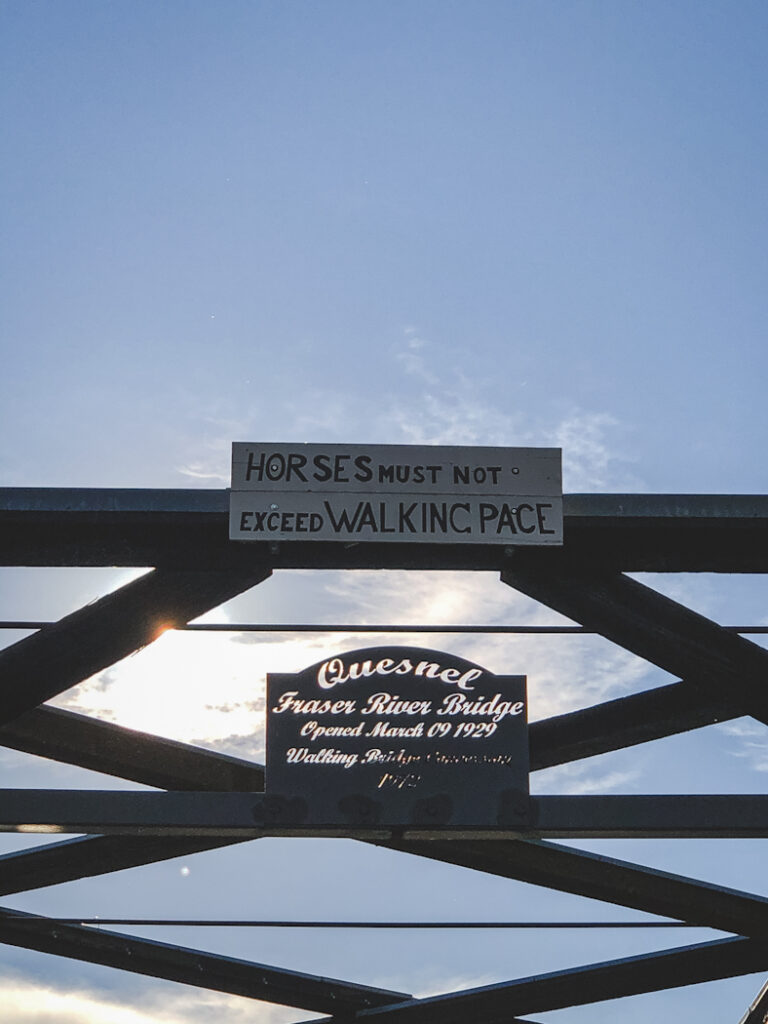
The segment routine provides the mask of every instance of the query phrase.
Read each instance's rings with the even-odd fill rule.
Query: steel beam
[[[223,837],[298,836],[308,837],[388,835],[390,828],[341,824],[306,826],[288,816],[271,818],[264,793],[213,792],[172,792],[12,789],[0,789],[0,831],[76,833],[217,838]],[[768,838],[768,796],[764,795],[727,795],[623,796],[554,796],[530,797],[529,820],[513,827],[466,829],[460,835],[467,839],[478,833],[483,839],[521,836],[571,838]],[[452,839],[456,831],[404,826],[392,831],[406,838]]]
[[[146,785],[165,786],[178,790],[193,789],[217,790],[226,789],[262,790],[264,773],[262,766],[184,744],[177,743],[53,708],[38,708],[0,729],[0,740],[3,744],[99,771],[118,775]],[[145,865],[232,845],[245,839],[104,836],[75,839],[0,856],[0,895],[22,892],[79,879]]]
[[[232,845],[243,840],[216,838],[169,838],[122,836],[118,835],[77,838],[44,845],[0,856],[0,895],[4,896],[146,865]]]
[[[391,840],[377,844],[399,851],[641,911],[741,935],[768,940],[768,898],[736,890],[549,842],[532,840],[468,841]]]
[[[167,742],[65,712],[42,707],[0,730],[3,742],[36,753],[44,753],[103,772],[112,772],[141,783],[179,789],[258,789],[262,767],[225,758],[212,752]],[[691,723],[696,711],[685,707],[685,683],[672,685],[531,725],[531,751],[534,769],[621,746],[625,740],[641,741]],[[154,838],[145,842],[107,837],[73,840],[0,857],[0,894],[18,892],[162,860],[231,844],[234,840]],[[134,762],[130,756],[133,751],[140,755]],[[689,718],[681,723],[678,714]]]
[[[252,568],[217,572],[183,569],[157,569],[0,652],[0,724],[10,721],[155,640],[164,630],[194,618],[269,577],[271,569]]]
[[[544,1012],[754,973],[768,968],[768,942],[736,938],[682,947],[662,952],[631,957],[418,1000],[359,1012],[355,1019],[359,1021],[379,1021],[389,1024],[452,1024],[506,1024],[512,1014]]]
[[[178,946],[134,937],[102,929],[56,923],[40,917],[2,909],[0,913],[0,942],[55,955],[102,965],[204,988],[319,1012],[348,1014],[368,1007],[390,1004],[410,997],[400,993],[267,966]]]
[[[747,1011],[742,1017],[739,1024],[765,1024],[768,1019],[768,981],[767,981],[751,1004]]]
[[[428,545],[303,543],[276,546],[265,543],[233,544],[228,539],[228,492],[224,490],[160,490],[0,488],[0,565],[188,565],[191,550],[199,567],[223,569],[269,561],[276,568],[341,568],[502,569],[507,562],[504,545]],[[565,548],[590,565],[628,571],[768,572],[768,497],[751,495],[689,495],[577,494],[564,496]]]
[[[673,735],[740,717],[727,700],[706,699],[694,685],[686,682],[676,682],[569,713],[533,722],[529,727],[530,769],[534,771]]]
[[[768,937],[768,902],[765,898],[548,842],[523,840],[380,840],[376,844],[390,849],[578,895],[653,914],[754,937]],[[109,836],[90,839],[78,838],[0,857],[0,895],[21,892],[228,845],[232,840],[168,839]]]
[[[155,787],[173,789],[262,791],[264,784],[264,768],[256,763],[127,728],[50,706],[43,706],[28,712],[0,728],[0,745]]]
[[[520,551],[514,565],[501,574],[503,582],[554,609],[665,670],[683,678],[688,684],[703,691],[705,702],[726,700],[731,702],[734,713],[749,714],[768,724],[768,688],[765,683],[768,666],[768,651],[745,639],[724,629],[716,623],[620,573],[594,573],[564,558],[560,552],[535,565]]]
[[[768,838],[768,796],[761,794],[693,795],[621,795],[543,796],[530,798],[530,816],[527,830],[539,836],[566,838]]]

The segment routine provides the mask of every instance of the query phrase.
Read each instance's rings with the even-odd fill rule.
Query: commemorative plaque
[[[515,829],[527,823],[529,770],[525,676],[497,676],[473,663],[447,653],[411,647],[376,647],[337,655],[296,674],[269,674],[267,678],[267,754],[264,817],[267,824],[334,826],[401,826],[419,829]]]

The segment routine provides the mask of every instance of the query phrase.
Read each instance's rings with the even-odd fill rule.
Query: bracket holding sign
[[[559,545],[563,544],[561,450],[554,448],[518,448],[449,446],[315,445],[235,442],[232,451],[232,481],[230,505],[230,539],[245,541],[315,541],[535,545]]]
[[[267,754],[265,798],[261,807],[265,825],[291,825],[491,829],[521,829],[528,823],[529,769],[525,676],[497,676],[467,660],[437,651],[407,647],[376,647],[339,655],[297,673],[267,675]]]

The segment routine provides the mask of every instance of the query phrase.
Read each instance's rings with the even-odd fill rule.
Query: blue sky
[[[225,487],[232,440],[559,445],[567,490],[765,493],[766,377],[766,5],[752,1],[373,2],[1,0],[2,112],[6,140],[2,195],[0,486]],[[264,843],[17,897],[11,906],[48,913],[240,914],[247,891],[248,913],[465,915],[610,917],[614,910],[343,844]],[[66,705],[247,756],[261,757],[260,691],[265,672],[301,668],[340,646],[348,650],[378,638],[281,638],[271,641],[175,634],[61,700]],[[392,988],[433,992],[673,943],[662,933],[471,942],[454,935],[436,938],[429,963],[421,963],[413,937],[338,938],[318,944],[316,934],[191,935],[172,939]],[[493,576],[284,574],[215,614],[221,619],[376,621],[552,622],[557,617],[503,588]],[[746,720],[539,776],[535,786],[561,792],[764,791],[768,762],[763,727]],[[3,948],[5,998],[15,1024],[52,1019],[78,1024],[210,1019],[213,1004],[185,989]],[[664,674],[596,639],[435,637],[433,646],[530,675],[533,714],[548,714],[660,683]],[[56,617],[125,581],[126,572],[1,570],[0,613],[6,618]],[[764,892],[758,844],[610,844],[617,855]],[[704,1023],[738,1019],[760,984],[755,977],[627,1002],[626,1021],[681,1012]],[[759,580],[657,579],[655,584],[721,622],[768,622]],[[6,785],[100,785],[99,777],[2,752],[0,766]],[[615,1020],[616,1006],[541,1015],[548,1024]],[[295,866],[290,892],[266,891],[254,880],[280,863]],[[231,1001],[232,1020],[255,1018],[245,1001]],[[300,1018],[258,1009],[259,1024]],[[369,884],[380,872],[393,882],[385,893]],[[166,704],[146,699],[163,686]]]

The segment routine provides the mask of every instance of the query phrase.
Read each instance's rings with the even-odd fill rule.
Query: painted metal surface
[[[348,1013],[376,1005],[387,1005],[405,998],[404,994],[283,969],[100,929],[50,922],[43,917],[0,909],[0,941],[25,948],[112,967],[127,968],[131,971],[200,987],[315,1011]]]
[[[765,719],[765,651],[620,574],[630,571],[768,572],[768,497],[759,495],[566,495],[562,547],[520,548],[499,544],[320,543],[231,543],[227,536],[229,492],[200,490],[0,489],[0,565],[156,565],[163,570],[154,580],[177,580],[176,593],[146,582],[131,601],[119,592],[107,608],[77,612],[13,648],[6,658],[5,726],[0,729],[0,743],[176,791],[163,794],[21,794],[0,799],[6,824],[71,826],[91,800],[91,828],[146,829],[142,835],[93,835],[0,857],[0,893],[20,892],[243,841],[260,801],[261,767],[35,705],[152,638],[160,617],[174,625],[257,580],[274,568],[455,568],[504,570],[504,581],[681,677],[682,681],[533,724],[530,733],[532,770],[748,714]],[[370,835],[350,827],[343,834],[399,851],[727,931],[747,937],[514,981],[485,990],[408,1001],[398,992],[374,997],[384,1020],[494,1023],[528,1013],[768,969],[768,900],[534,838],[437,838],[434,831]],[[768,819],[763,796],[762,797],[538,798],[530,802],[532,835],[765,835]],[[216,962],[151,955],[145,946],[128,954],[123,938],[53,934],[53,925],[11,922],[4,913],[2,940],[24,945],[181,981],[194,963],[197,983],[209,988],[226,983],[227,966]],[[241,993],[330,1013],[328,979],[303,980],[293,971],[267,993],[253,971],[274,969],[245,963]],[[360,987],[345,982],[344,1020],[368,1017]],[[155,798],[154,819],[159,835],[147,834],[149,804]],[[761,1013],[761,994],[749,1012]]]
[[[404,840],[443,839],[458,842],[476,836],[487,838],[768,838],[768,796],[755,794],[635,796],[541,796],[527,799],[517,821],[499,821],[496,813],[490,823],[478,814],[468,822],[444,820],[425,815],[414,822],[407,796],[403,801],[410,822],[400,826],[400,802],[391,813],[348,815],[338,814],[338,821],[329,821],[328,802],[318,797],[318,811],[308,805],[318,783],[306,772],[306,799],[301,813],[265,793],[215,792],[160,792],[97,790],[0,790],[0,831],[109,834],[184,837],[251,838],[270,836],[371,838],[384,841],[401,836]],[[483,793],[475,790],[476,799],[483,806]],[[768,899],[764,907],[768,938]],[[497,800],[487,801],[495,813]],[[393,824],[386,817],[399,818]]]
[[[229,490],[161,490],[0,488],[0,565],[141,566],[189,566],[191,559],[198,568],[240,568],[265,562],[275,568],[371,568],[502,569],[509,566],[508,545],[383,543],[335,544],[308,541],[297,546],[264,541],[240,545],[229,542],[227,531]],[[564,496],[563,552],[591,566],[626,571],[768,572],[768,497],[760,495],[576,495]],[[551,550],[545,546],[539,553],[543,556]]]

